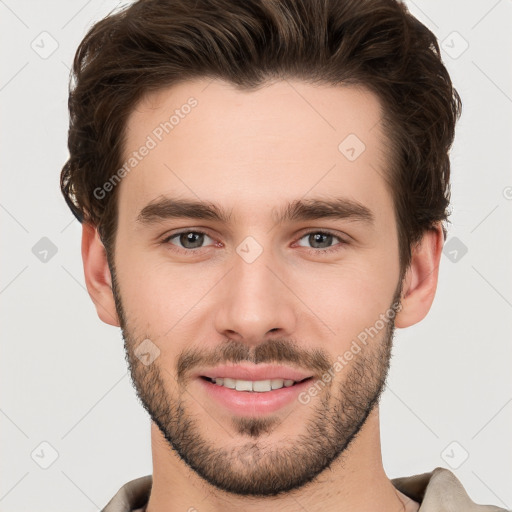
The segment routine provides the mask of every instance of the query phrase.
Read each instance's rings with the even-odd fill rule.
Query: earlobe
[[[88,223],[82,223],[82,255],[85,279],[88,292],[95,305],[97,313],[101,320],[109,325],[120,326],[112,290],[112,282],[105,249],[97,231],[96,227]]]
[[[441,223],[437,223],[435,227],[425,232],[421,240],[412,250],[411,262],[404,278],[401,299],[401,308],[395,319],[395,327],[404,328],[413,325],[422,320],[427,314],[432,304],[437,287],[439,266],[444,239]]]

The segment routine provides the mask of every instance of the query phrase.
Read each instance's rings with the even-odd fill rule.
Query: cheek
[[[392,258],[382,258],[377,261],[360,258],[334,266],[316,267],[315,272],[301,272],[297,270],[291,278],[295,282],[291,287],[310,309],[328,328],[332,342],[338,345],[337,350],[341,351],[365,329],[375,325],[382,315],[388,313],[398,282],[399,271]],[[304,312],[309,318],[312,314],[309,310]]]
[[[119,263],[118,273],[123,302],[127,318],[131,320],[131,325],[139,331],[145,328],[146,335],[152,335],[155,339],[172,338],[183,333],[184,328],[193,329],[194,322],[199,325],[198,321],[201,314],[201,304],[225,273],[218,267],[196,267],[192,264],[176,265],[164,260],[141,254],[123,254],[123,261]]]

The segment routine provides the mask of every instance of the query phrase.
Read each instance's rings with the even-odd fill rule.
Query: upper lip
[[[197,372],[196,377],[221,378],[230,378],[236,380],[241,380],[256,381],[277,379],[292,380],[297,382],[313,376],[312,374],[290,367],[278,365],[266,365],[261,364],[257,365],[223,365],[204,369]]]

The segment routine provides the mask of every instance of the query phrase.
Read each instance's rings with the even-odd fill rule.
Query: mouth
[[[260,416],[275,413],[285,408],[304,406],[299,400],[300,393],[305,391],[312,383],[314,376],[293,368],[283,366],[261,365],[227,365],[203,370],[195,375],[193,381],[193,386],[198,386],[197,390],[206,397],[207,403],[213,404],[220,407],[220,412],[226,412],[240,416]]]
[[[298,381],[290,379],[281,379],[253,380],[234,379],[227,377],[220,377],[212,378],[204,376],[201,376],[201,378],[215,385],[242,392],[248,392],[265,393],[280,389],[292,387],[312,379],[312,377],[307,377]]]

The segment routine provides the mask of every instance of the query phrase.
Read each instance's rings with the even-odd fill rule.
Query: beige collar
[[[413,500],[421,504],[418,512],[507,512],[505,509],[489,505],[479,505],[474,503],[469,497],[461,483],[453,473],[447,469],[439,467],[430,472],[407,477],[396,478],[391,480],[392,484],[401,492]]]

